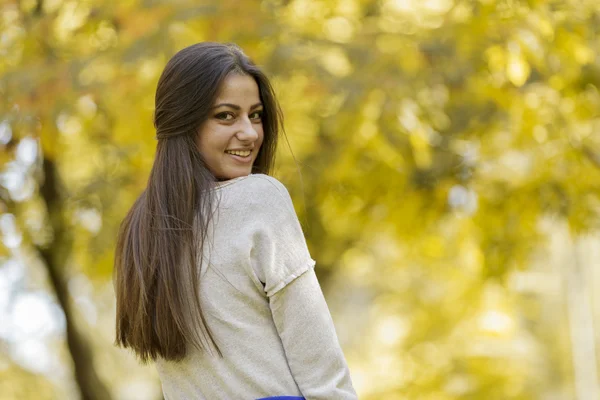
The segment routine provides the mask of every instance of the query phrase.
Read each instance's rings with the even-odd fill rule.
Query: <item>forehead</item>
[[[254,104],[260,101],[259,91],[257,83],[251,76],[238,74],[234,73],[227,76],[222,83],[218,94],[215,103],[226,102],[233,103],[249,103]]]

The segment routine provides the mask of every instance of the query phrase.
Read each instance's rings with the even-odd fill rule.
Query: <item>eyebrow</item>
[[[241,110],[241,107],[237,105],[229,103],[221,103],[211,107],[214,109],[221,107],[225,107],[224,106],[232,108],[236,110]],[[255,104],[250,107],[250,110],[252,110],[261,106],[263,105],[260,102]]]

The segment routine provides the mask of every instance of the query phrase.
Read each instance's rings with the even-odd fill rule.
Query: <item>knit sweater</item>
[[[201,352],[191,346],[183,361],[173,362],[158,359],[156,363],[165,398],[169,400],[192,399],[209,400],[260,399],[271,398],[341,400],[356,399],[347,364],[337,338],[333,322],[314,270],[315,262],[310,255],[288,191],[278,180],[266,175],[254,174],[225,182],[216,188],[218,204],[203,252],[204,261],[201,266],[199,296],[205,319],[224,357]]]

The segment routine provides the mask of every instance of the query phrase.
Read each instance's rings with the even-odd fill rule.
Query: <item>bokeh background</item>
[[[271,76],[285,113],[288,143],[282,141],[275,175],[290,189],[361,400],[537,399],[600,400],[598,371],[600,326],[600,6],[597,0],[532,1],[506,0],[191,0],[2,0],[0,8],[0,399],[162,399],[154,366],[140,366],[129,352],[114,347],[114,296],[111,279],[116,231],[122,218],[146,184],[156,145],[152,123],[154,92],[161,69],[177,50],[200,41],[236,42]]]

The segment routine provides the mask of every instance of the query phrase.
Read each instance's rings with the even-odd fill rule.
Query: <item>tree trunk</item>
[[[70,301],[65,270],[65,266],[71,252],[72,240],[68,223],[65,219],[58,175],[53,161],[46,159],[43,162],[44,182],[40,188],[40,193],[47,206],[48,213],[53,233],[53,240],[44,248],[38,248],[41,257],[46,264],[50,280],[65,316],[66,326],[67,344],[73,363],[75,378],[82,400],[92,400],[97,399],[108,400],[112,398],[107,388],[99,378],[95,370],[93,362],[93,353],[89,343],[84,336],[75,326],[73,309]]]
[[[575,243],[576,239],[571,238],[569,242],[569,253],[570,257],[565,264],[563,271],[566,285],[567,310],[569,319],[570,337],[576,396],[577,400],[600,399],[600,387],[598,383],[598,373],[596,361],[596,354],[594,325],[591,298],[589,291],[589,283],[585,278],[584,266],[581,262],[581,258]]]

